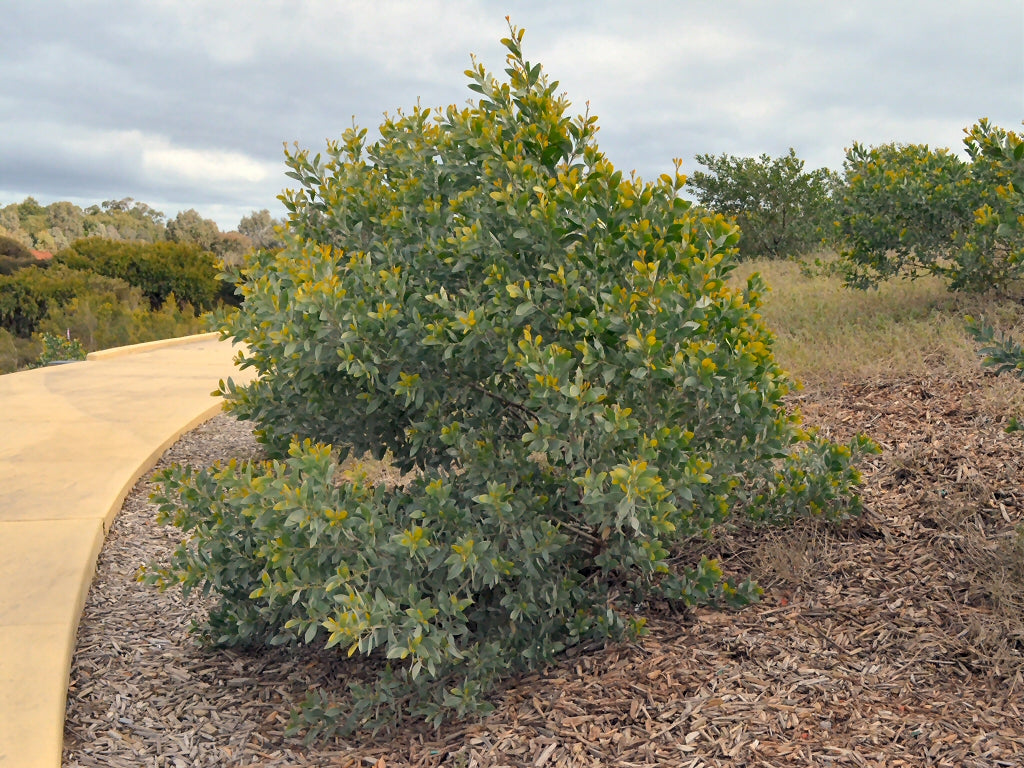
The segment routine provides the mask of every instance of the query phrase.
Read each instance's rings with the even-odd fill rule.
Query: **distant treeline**
[[[13,203],[0,208],[0,236],[9,237],[29,249],[55,253],[81,238],[96,238],[153,243],[165,241],[194,244],[229,261],[238,259],[251,248],[273,248],[281,245],[274,228],[282,222],[273,218],[268,210],[254,211],[240,220],[237,231],[221,232],[215,221],[203,217],[193,209],[180,212],[170,220],[161,212],[131,197],[118,200],[110,200],[84,208],[63,200],[44,206],[30,196],[20,203]]]
[[[222,233],[215,222],[190,209],[167,221],[162,213],[130,198],[82,208],[64,200],[44,207],[32,198],[0,208],[0,374],[33,365],[41,356],[43,336],[76,339],[86,351],[196,333],[205,329],[200,314],[234,301],[233,286],[219,278],[222,265],[238,264],[251,249],[274,249],[281,246],[277,229],[280,224],[265,208],[242,218],[237,231]]]

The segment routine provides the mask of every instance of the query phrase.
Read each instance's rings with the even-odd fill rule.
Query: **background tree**
[[[153,340],[179,337],[200,332],[205,327],[189,304],[180,305],[172,296],[155,310],[137,288],[129,287],[129,291],[118,296],[116,300],[95,290],[88,290],[80,293],[68,301],[51,307],[39,323],[37,335],[47,333],[61,337],[68,333],[82,344],[86,351],[127,345]]]
[[[65,240],[61,234],[58,239],[50,230],[45,229],[36,233],[33,237],[33,246],[35,250],[42,251],[53,254]]]
[[[73,241],[84,236],[85,218],[84,211],[78,206],[66,201],[61,201],[53,203],[46,207],[47,217],[47,223],[49,230],[55,241],[57,248],[67,247]]]
[[[791,147],[788,154],[777,158],[762,154],[759,158],[722,155],[698,154],[696,160],[708,168],[708,172],[696,171],[689,176],[688,185],[702,206],[735,219],[741,231],[739,250],[743,258],[777,258],[794,257],[820,247],[823,237],[831,232],[833,194],[838,181],[837,175],[826,169],[804,172],[804,163]]]
[[[172,219],[167,222],[166,229],[166,238],[173,242],[194,244],[203,250],[213,252],[221,236],[218,226],[213,220],[204,218],[193,208],[180,212]]]
[[[30,232],[35,232],[45,228],[46,218],[46,209],[34,198],[29,196],[21,203],[17,205],[17,209],[22,228]]]
[[[17,204],[11,204],[0,209],[0,233],[15,240],[27,248],[31,248],[33,241],[31,235],[22,228]]]
[[[237,267],[243,265],[246,254],[253,248],[252,240],[242,233],[234,231],[221,234],[215,246],[215,252],[225,267]]]
[[[926,145],[885,144],[871,149],[855,142],[847,152],[844,165],[845,183],[838,206],[837,225],[842,246],[841,253],[847,264],[847,283],[856,287],[867,287],[899,274],[911,276],[932,273],[953,277],[952,266],[955,255],[954,234],[968,229],[979,201],[971,181],[969,165],[946,149],[933,150]]]
[[[44,206],[31,196],[0,208],[0,277],[9,276],[13,279],[0,281],[0,374],[34,363],[40,357],[39,333],[46,332],[65,338],[69,330],[88,350],[184,335],[200,330],[199,313],[223,304],[237,304],[233,283],[218,280],[218,258],[230,265],[240,265],[251,246],[249,238],[236,232],[220,234],[215,224],[192,211],[176,219],[179,233],[208,234],[200,241],[212,244],[212,252],[193,242],[166,242],[165,214],[130,197],[107,200],[84,209],[65,200]],[[31,247],[57,254],[53,262],[35,259]],[[52,275],[43,274],[52,262],[59,267]]]
[[[258,211],[254,211],[240,220],[238,227],[238,232],[246,236],[251,240],[253,247],[260,249],[273,249],[283,247],[283,241],[275,229],[283,226],[283,222],[272,217],[268,209],[263,209]]]
[[[72,269],[64,265],[58,264],[46,269],[31,267],[22,269],[9,276],[0,276],[0,326],[15,336],[27,338],[39,330],[39,326],[51,309],[64,305],[77,296],[92,293],[101,295],[104,300],[116,303],[127,300],[132,289],[126,282],[86,271]]]
[[[185,335],[201,331],[201,323],[192,304],[180,301],[163,286],[164,301],[156,303],[140,289],[119,278],[102,275],[88,268],[74,269],[58,257],[53,265],[47,268],[34,264],[19,269],[9,276],[0,274],[0,345],[7,351],[0,355],[0,373],[6,373],[32,363],[40,356],[39,334],[48,333],[64,338],[69,333],[89,350]],[[152,245],[122,242],[113,244],[129,248],[146,248],[171,249],[170,268],[180,268],[174,251],[196,247],[167,243]],[[187,275],[175,285],[183,285],[183,293],[189,289]],[[203,254],[212,273],[208,254]]]
[[[107,200],[100,204],[85,209],[86,219],[84,226],[85,236],[148,242],[157,242],[165,239],[165,218],[163,213],[154,209],[146,204],[128,197],[118,200]]]
[[[142,243],[88,238],[75,241],[71,247],[57,254],[54,261],[76,269],[88,270],[113,278],[118,278],[140,289],[150,302],[152,309],[158,309],[173,294],[179,303],[191,305],[197,312],[212,309],[222,288],[213,254],[192,243]]]

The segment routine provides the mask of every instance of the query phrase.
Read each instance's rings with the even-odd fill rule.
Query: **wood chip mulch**
[[[79,630],[67,708],[64,767],[305,766],[549,766],[1024,766],[1024,545],[1016,530],[1024,515],[1024,437],[1003,432],[1006,419],[988,375],[973,380],[859,382],[796,397],[807,421],[839,440],[863,430],[880,443],[884,452],[864,465],[866,514],[837,528],[805,521],[786,529],[732,530],[692,550],[718,556],[728,571],[754,574],[767,591],[761,603],[737,612],[702,609],[678,615],[661,606],[646,606],[651,634],[637,642],[577,652],[549,671],[511,682],[487,720],[432,729],[410,722],[393,735],[307,746],[284,734],[289,712],[312,689],[343,690],[347,664],[322,651],[278,651],[256,654],[202,650],[188,637],[189,620],[203,609],[202,601],[136,584],[137,567],[174,547],[176,530],[154,526],[149,483],[138,484],[110,532]],[[218,457],[256,455],[246,426],[219,416],[175,445],[164,460],[207,464]]]

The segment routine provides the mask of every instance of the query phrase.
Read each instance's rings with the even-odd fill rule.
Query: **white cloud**
[[[156,136],[145,136],[134,132],[137,136],[137,150],[141,157],[141,167],[150,177],[173,183],[196,184],[206,183],[230,185],[239,184],[257,184],[267,180],[275,168],[238,152],[177,147],[162,137]]]
[[[65,137],[63,127],[54,125],[42,128],[53,136],[53,148],[57,155],[94,167],[105,165],[110,168],[133,168],[140,184],[176,187],[206,186],[211,192],[221,188],[233,188],[263,184],[279,173],[280,165],[257,160],[237,151],[218,149],[203,149],[176,145],[164,136],[146,133],[139,130],[115,131],[90,129],[78,126]]]
[[[41,200],[68,200],[83,205],[129,196],[147,203],[174,216],[179,209],[195,208],[224,228],[233,228],[242,214],[264,207],[273,208],[278,194],[286,182],[283,163],[257,159],[243,153],[227,149],[190,147],[175,143],[164,136],[137,130],[106,130],[44,122],[32,125],[30,134],[18,123],[0,121],[0,134],[5,135],[5,152],[0,157],[0,177],[8,183],[19,178],[30,178],[33,186],[12,187],[3,193],[0,202],[15,201],[31,194]]]

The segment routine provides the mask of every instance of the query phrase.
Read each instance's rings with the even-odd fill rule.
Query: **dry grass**
[[[380,459],[375,459],[370,452],[366,452],[363,456],[357,457],[350,455],[339,466],[339,471],[336,476],[336,483],[342,483],[358,480],[369,485],[384,485],[390,488],[405,486],[414,477],[414,473],[407,473],[403,475],[392,463],[390,452]]]
[[[1024,311],[1018,299],[1002,296],[967,296],[950,293],[938,278],[900,279],[883,283],[875,290],[860,291],[844,288],[841,276],[828,273],[828,256],[822,259],[826,267],[809,276],[796,261],[758,261],[743,263],[735,274],[734,280],[742,281],[753,272],[759,272],[771,288],[762,313],[777,339],[776,354],[781,364],[801,382],[822,386],[845,382],[909,376],[926,377],[939,372],[956,377],[976,377],[979,373],[977,346],[965,331],[964,315],[988,318],[1004,331],[1024,335]]]

